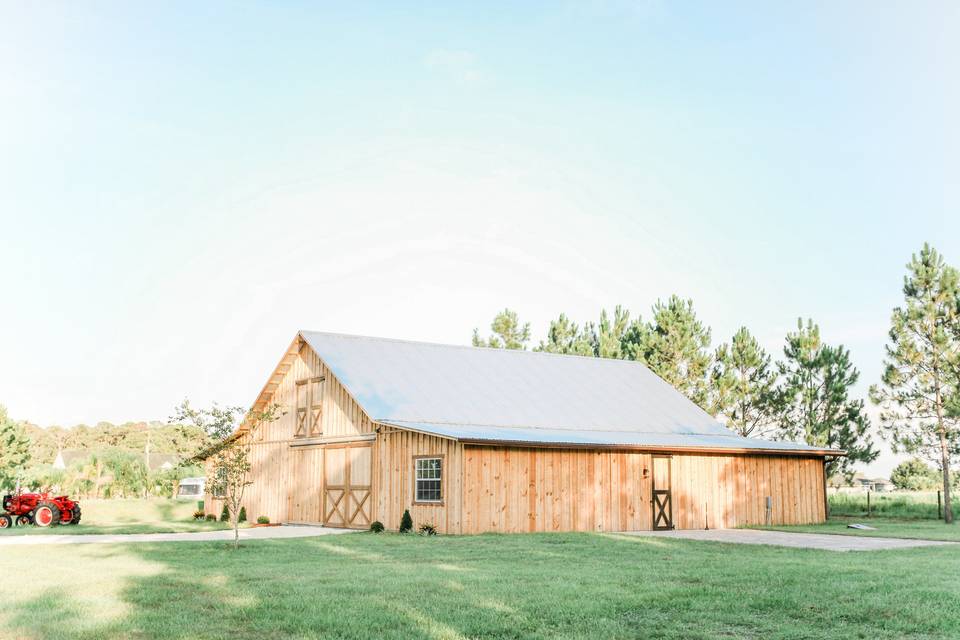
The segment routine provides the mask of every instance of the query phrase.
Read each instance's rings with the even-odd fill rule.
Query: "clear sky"
[[[581,322],[618,303],[646,315],[655,299],[674,293],[691,298],[718,343],[746,324],[776,356],[799,315],[814,317],[828,341],[847,344],[863,377],[858,394],[879,377],[889,310],[898,302],[905,261],[928,240],[960,267],[960,6],[956,3],[674,3],[597,1],[417,5],[337,3],[4,3],[0,9],[0,397],[13,417],[50,425],[167,418],[179,399],[249,405],[298,328],[461,343],[506,305],[532,323],[536,340],[561,310]],[[894,459],[886,454],[870,471],[887,473]]]

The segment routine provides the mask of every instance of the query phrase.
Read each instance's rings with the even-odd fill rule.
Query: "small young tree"
[[[407,533],[413,530],[413,522],[409,510],[405,510],[402,516],[399,528],[399,533]]]
[[[212,495],[222,496],[225,508],[229,511],[231,525],[234,531],[234,548],[239,548],[239,516],[246,487],[252,484],[248,477],[251,468],[250,457],[250,445],[254,432],[264,424],[275,421],[280,415],[279,405],[272,405],[261,411],[246,411],[239,407],[220,407],[215,404],[210,409],[193,409],[187,399],[176,408],[173,420],[194,424],[208,434],[215,444],[203,452],[207,462],[207,485]]]
[[[743,437],[772,435],[776,433],[775,387],[778,375],[771,365],[771,358],[746,328],[742,326],[733,337],[730,344],[723,344],[716,350],[714,366],[711,371],[711,394],[710,413],[724,420],[727,427]]]
[[[944,517],[947,524],[954,520],[951,497],[950,467],[960,453],[960,411],[954,410],[960,393],[960,276],[957,270],[949,266],[936,250],[925,244],[919,255],[913,255],[904,280],[904,306],[893,309],[882,383],[871,387],[871,400],[881,407],[880,423],[884,433],[892,442],[894,450],[917,454],[937,464],[941,472],[945,504]]]
[[[526,344],[530,339],[530,323],[525,323],[521,325],[517,313],[509,309],[505,309],[496,315],[491,325],[493,333],[487,340],[480,338],[479,331],[474,329],[472,340],[472,346],[522,350],[526,350]]]

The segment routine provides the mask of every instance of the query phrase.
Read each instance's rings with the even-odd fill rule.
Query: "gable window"
[[[418,457],[414,459],[415,467],[415,502],[422,503],[442,503],[442,457]]]
[[[323,377],[315,377],[297,381],[295,385],[296,403],[296,419],[294,437],[322,436],[322,421]]]

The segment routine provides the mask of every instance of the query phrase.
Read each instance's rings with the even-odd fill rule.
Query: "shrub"
[[[434,536],[438,533],[435,526],[429,523],[425,523],[420,526],[418,530],[420,535],[427,536]]]
[[[217,518],[215,514],[207,514],[206,516],[206,520],[209,521],[214,522],[218,519]]]
[[[405,510],[402,517],[399,528],[399,533],[407,533],[413,530],[413,522],[409,512],[409,510]]]
[[[382,533],[385,529],[384,525],[379,521],[375,521],[371,523],[369,530],[374,533]]]
[[[194,520],[204,520],[206,515],[203,510],[198,510],[194,512],[193,517]]]
[[[229,516],[230,518],[229,511],[227,505],[224,505],[220,516],[220,520],[221,522],[225,522],[229,521]]]
[[[266,516],[262,515],[257,518],[257,523],[260,524],[270,524],[270,518]]]
[[[239,513],[238,522],[246,522],[247,520],[247,516],[246,512],[245,507],[242,506]]]

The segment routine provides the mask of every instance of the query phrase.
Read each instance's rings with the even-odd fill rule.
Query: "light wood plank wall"
[[[462,458],[463,446],[454,441],[413,432],[384,428],[378,437],[374,447],[373,487],[376,507],[374,519],[381,521],[387,529],[394,530],[398,528],[404,510],[409,508],[415,527],[428,523],[433,524],[442,533],[461,533],[462,482],[463,476]],[[414,456],[437,455],[442,457],[443,504],[439,505],[414,504]]]
[[[463,453],[463,533],[497,532],[647,530],[652,528],[651,485],[651,454],[632,452],[466,446]],[[671,463],[674,526],[687,529],[731,527],[764,523],[766,495],[772,496],[774,524],[795,524],[823,521],[822,459],[789,457],[745,456],[673,455]]]
[[[295,381],[323,375],[322,426],[324,439],[335,438],[340,439],[374,433],[374,425],[359,406],[308,345],[304,345],[268,402],[279,404],[281,415],[277,421],[263,425],[253,433],[250,453],[252,485],[246,487],[244,501],[250,521],[264,514],[273,522],[320,522],[321,517],[323,464],[322,443],[305,447],[290,447],[301,440],[293,438],[296,424]],[[223,503],[207,495],[205,499],[205,512],[219,514]]]

